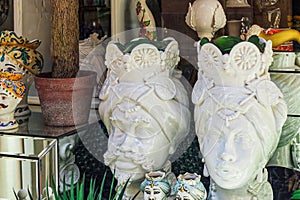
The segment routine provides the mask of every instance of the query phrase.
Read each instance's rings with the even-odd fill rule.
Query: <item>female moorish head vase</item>
[[[272,61],[272,46],[271,41],[265,41],[261,40],[260,42],[264,47],[261,52],[254,43],[245,41],[235,44],[229,53],[222,54],[218,47],[211,43],[207,43],[198,47],[198,80],[195,85],[192,96],[192,100],[195,105],[195,127],[199,142],[201,152],[205,163],[205,175],[210,175],[211,181],[210,193],[211,199],[258,199],[269,200],[273,199],[272,194],[272,189],[267,180],[268,175],[265,166],[276,149],[281,133],[281,129],[287,117],[287,108],[282,96],[281,92],[274,83],[269,80],[268,68]]]
[[[162,41],[156,42],[152,42],[146,39],[140,39],[132,41],[125,47],[115,43],[110,43],[107,48],[106,55],[106,62],[108,69],[108,75],[100,93],[100,101],[99,110],[100,116],[106,126],[109,133],[108,149],[104,156],[105,164],[109,166],[111,170],[116,172],[115,176],[120,184],[124,183],[129,177],[133,181],[143,181],[145,173],[153,171],[162,170],[167,163],[169,156],[174,153],[177,147],[187,135],[189,132],[190,116],[189,103],[187,92],[179,79],[181,75],[174,69],[179,61],[179,56],[178,43],[172,38],[167,38]],[[160,48],[156,47],[158,43]]]
[[[14,117],[14,113],[17,106],[25,95],[25,84],[21,81],[19,80],[22,78],[22,74],[17,72],[0,72],[0,100],[1,98],[0,105],[0,131],[5,131],[15,129],[19,126],[18,125]]]
[[[33,80],[33,77],[41,72],[43,65],[43,58],[41,54],[36,50],[42,41],[36,40],[29,41],[27,38],[17,36],[15,32],[9,31],[2,31],[0,34],[0,72],[11,72],[16,71],[20,72],[24,74],[22,80],[25,84],[28,91],[31,84]],[[28,107],[27,101],[27,97],[28,93],[26,92],[25,96],[18,106],[16,110],[15,116],[21,116],[30,114],[30,111]]]

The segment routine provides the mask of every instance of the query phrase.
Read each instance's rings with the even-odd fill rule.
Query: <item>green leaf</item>
[[[121,191],[118,197],[118,200],[122,200],[122,198],[125,192],[127,186],[130,180],[130,177],[126,182]]]
[[[300,198],[300,190],[295,190],[297,191],[294,191],[292,195],[291,200],[299,200]]]
[[[75,200],[74,189],[74,169],[72,172],[71,183],[70,190],[71,200]]]
[[[149,19],[148,21],[144,21],[145,26],[149,26],[151,22],[150,21]]]
[[[79,200],[84,200],[84,190],[85,178],[84,176],[82,183],[81,181],[80,187],[79,194],[76,194],[79,196]]]
[[[67,192],[66,188],[65,175],[63,178],[63,200],[68,200]]]
[[[240,38],[233,36],[221,36],[217,38],[212,42],[222,51],[220,52],[224,53],[222,54],[229,53],[233,47],[237,44],[242,41]]]
[[[104,185],[107,173],[107,172],[106,170],[103,176],[100,188],[98,199],[101,199],[102,197]]]
[[[88,195],[87,200],[94,200],[95,199],[94,194],[95,196],[95,180],[94,180],[91,178],[90,180],[89,191]]]
[[[111,196],[113,191],[115,176],[115,168],[114,171],[111,183],[110,187],[109,198],[108,200],[111,200]],[[100,199],[99,198],[99,200],[100,200]]]
[[[54,190],[53,189],[54,192],[55,200],[61,200],[60,195],[59,197],[58,193],[56,189],[56,185],[53,177],[52,178],[52,183]]]
[[[207,37],[203,37],[200,41],[200,46],[205,45],[203,44],[209,43],[209,39]]]

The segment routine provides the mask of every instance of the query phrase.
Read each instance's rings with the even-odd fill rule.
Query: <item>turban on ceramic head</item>
[[[36,50],[39,46],[41,42],[42,41],[36,40],[29,41],[27,38],[23,38],[22,36],[18,37],[15,32],[11,31],[3,31],[1,32],[0,33],[0,62],[4,61],[5,57],[5,55],[11,58],[11,62],[12,62],[17,65],[19,65],[25,70],[23,71],[27,70],[34,74],[38,74],[41,72],[43,65],[44,61],[43,60],[43,56],[37,51]]]
[[[1,86],[0,93],[6,93],[15,98],[22,98],[25,94],[25,89],[26,91],[25,85],[20,79],[22,78],[22,74],[15,72],[14,73],[4,72],[5,73],[0,73],[0,82]]]

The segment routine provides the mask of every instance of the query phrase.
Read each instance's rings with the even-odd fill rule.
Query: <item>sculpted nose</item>
[[[156,198],[151,196],[150,198],[149,196],[149,200],[155,200]]]
[[[232,153],[224,152],[221,154],[221,159],[227,162],[233,162],[235,159],[235,157]]]

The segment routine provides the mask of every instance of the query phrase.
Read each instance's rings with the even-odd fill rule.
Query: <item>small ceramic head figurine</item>
[[[283,99],[283,95],[279,89],[270,79],[268,72],[268,68],[272,61],[272,45],[270,41],[261,41],[266,43],[262,53],[252,42],[241,42],[235,45],[231,50],[229,54],[222,54],[220,50],[212,43],[208,43],[200,46],[198,57],[198,63],[199,69],[198,80],[194,87],[192,98],[195,108],[195,125],[200,147],[200,150],[205,162],[205,175],[210,175],[211,181],[211,196],[217,199],[253,199],[253,198],[266,200],[273,199],[271,186],[267,179],[267,173],[265,166],[275,151],[277,147],[281,133],[282,127],[287,117],[287,107]]]
[[[0,72],[11,72],[16,71],[24,73],[22,80],[26,84],[27,91],[33,80],[33,77],[41,72],[43,65],[43,58],[41,54],[36,50],[39,46],[41,42],[38,40],[33,40],[31,41],[26,38],[17,36],[15,32],[11,31],[2,31],[0,34]],[[30,113],[27,103],[27,92],[22,101],[18,106],[18,111],[16,112],[16,116],[26,115]]]
[[[226,25],[226,16],[222,6],[218,0],[195,0],[192,5],[190,3],[189,7],[188,12],[185,19],[186,24],[195,31],[197,32],[198,36],[200,39],[206,37],[210,40],[213,38],[215,33]]]
[[[14,118],[14,112],[19,102],[21,101],[25,94],[25,84],[21,81],[19,80],[22,78],[22,74],[17,72],[0,72],[0,131],[15,129],[19,126]]]
[[[174,188],[176,196],[176,200],[205,200],[207,197],[207,193],[205,188],[202,182],[201,181],[201,176],[195,173],[190,173],[186,172],[185,174],[182,174],[178,176],[178,180]]]
[[[174,69],[178,62],[179,58],[178,44],[172,37],[159,42],[167,48],[160,52],[156,46],[147,41],[147,44],[143,43],[144,39],[132,41],[128,46],[135,45],[130,53],[123,53],[116,44],[112,43],[107,46],[106,61],[108,68],[108,75],[100,93],[100,101],[99,110],[100,116],[106,126],[109,134],[108,149],[104,156],[105,164],[111,168],[120,184],[126,182],[130,177],[131,181],[142,182],[146,173],[159,170],[163,170],[168,162],[169,157],[176,151],[177,147],[189,133],[190,120],[191,116],[189,108],[189,102],[187,91],[179,80],[180,74]]]
[[[145,179],[141,184],[141,190],[144,194],[144,200],[166,200],[171,191],[171,187],[166,178],[166,174],[164,172],[158,171],[154,171],[156,172],[150,172],[145,174]]]

